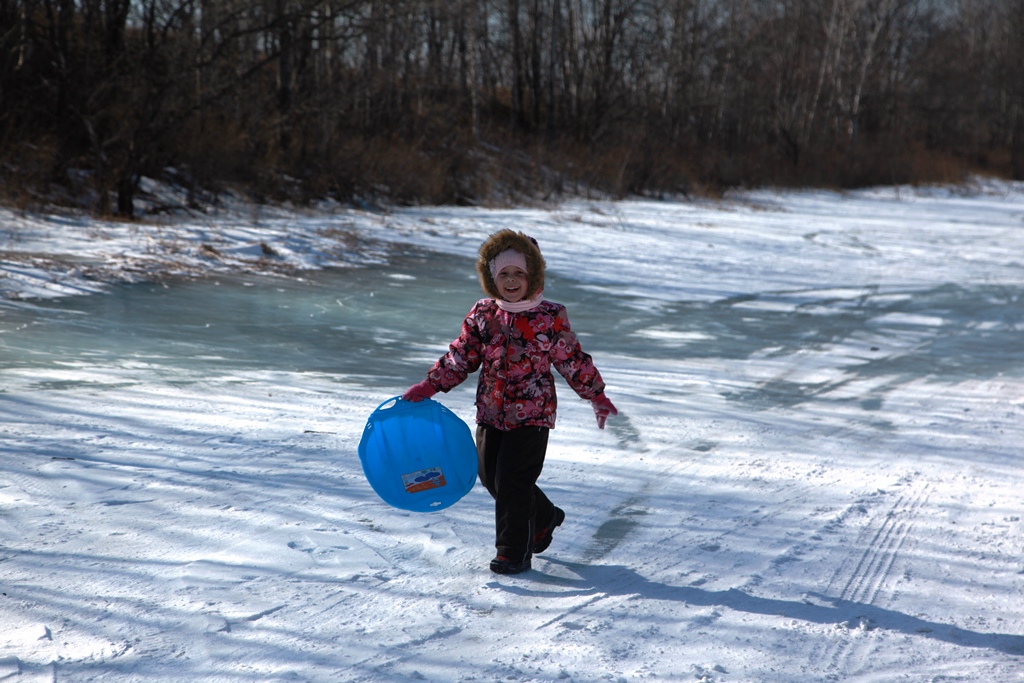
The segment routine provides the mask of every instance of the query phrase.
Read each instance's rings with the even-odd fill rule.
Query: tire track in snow
[[[911,494],[904,494],[897,499],[873,534],[870,528],[862,531],[857,540],[858,547],[866,536],[872,536],[839,594],[839,600],[869,604],[874,604],[892,571],[893,566],[900,551],[914,525],[914,519],[927,500],[931,487],[926,487]],[[842,565],[825,590],[829,592],[842,575]]]
[[[841,635],[836,638],[829,638],[810,655],[809,662],[823,662],[829,679],[836,680],[846,678],[856,666],[855,661],[864,661],[873,649],[872,640],[858,637],[877,628],[867,616],[856,614],[858,606],[885,607],[884,593],[891,591],[894,584],[893,571],[904,545],[914,529],[918,517],[929,499],[932,488],[930,482],[902,493],[888,509],[871,519],[849,546],[853,549],[862,548],[860,552],[852,551],[841,561],[822,591],[821,597],[841,608],[845,609],[835,627]],[[829,525],[831,531],[844,525],[853,514],[869,512],[864,501],[857,501]]]
[[[645,516],[650,514],[649,501],[654,494],[664,488],[664,483],[677,480],[680,474],[695,467],[715,446],[706,446],[699,450],[696,457],[671,461],[661,469],[660,476],[648,478],[631,494],[627,491],[625,497],[612,509],[596,515],[581,514],[570,523],[592,529],[591,535],[569,535],[564,528],[558,539],[558,550],[549,555],[539,555],[534,557],[534,569],[542,571],[534,578],[542,584],[569,586],[567,593],[580,591],[579,585],[556,569],[554,574],[549,577],[543,573],[553,568],[542,563],[551,557],[564,557],[575,556],[575,561],[555,560],[555,567],[560,565],[579,568],[602,563],[605,558],[616,551],[635,530]],[[581,594],[570,598],[567,607],[555,611],[534,628],[539,631],[561,623],[567,618],[607,599],[609,593],[583,580],[588,585]],[[660,448],[656,453],[667,452],[670,448]],[[557,591],[550,594],[551,598],[559,598]],[[645,446],[643,452],[650,452]]]

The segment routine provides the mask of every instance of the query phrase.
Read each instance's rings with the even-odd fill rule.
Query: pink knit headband
[[[518,251],[513,249],[507,249],[499,254],[489,262],[489,266],[490,272],[493,278],[504,268],[510,265],[516,266],[525,272],[528,272],[526,259],[524,255]]]

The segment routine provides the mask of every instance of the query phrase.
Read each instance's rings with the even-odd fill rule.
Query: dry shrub
[[[799,185],[799,171],[786,151],[771,145],[749,146],[741,150],[725,149],[710,146],[704,149],[692,149],[688,156],[694,168],[693,194],[710,197],[721,196],[730,189],[770,185],[782,187]]]
[[[950,184],[959,183],[965,181],[970,169],[964,161],[947,152],[926,149],[922,146],[916,146],[906,150],[910,176],[909,182],[923,184],[930,184],[935,183]]]
[[[1014,163],[1013,150],[1008,147],[1001,147],[980,151],[977,155],[977,162],[978,170],[982,172],[989,173],[1004,177],[1012,177],[1014,170]]]
[[[203,187],[219,191],[226,186],[238,184],[246,186],[259,184],[258,168],[266,161],[259,158],[252,132],[242,127],[239,122],[228,117],[216,115],[207,117],[201,121],[194,120],[182,130],[181,143],[177,150],[178,156],[194,182]]]
[[[694,174],[690,161],[691,156],[680,149],[658,144],[657,140],[648,138],[639,145],[631,148],[633,153],[628,157],[624,171],[625,190],[630,194],[662,197],[666,195],[673,196],[686,196],[694,190]]]
[[[556,184],[556,194],[585,194],[593,192],[618,198],[629,196],[645,196],[686,195],[694,188],[694,174],[687,154],[670,147],[658,147],[652,140],[639,139],[594,145],[571,139],[546,147],[541,157],[545,166],[554,170]]]
[[[463,174],[472,174],[471,169],[465,169],[465,156],[448,150],[426,150],[423,146],[390,136],[371,137],[353,136],[338,143],[334,151],[331,167],[324,170],[323,177],[315,180],[316,185],[330,186],[332,194],[341,199],[361,198],[405,204],[429,203],[434,204],[455,203],[467,199],[461,194],[467,191],[458,181]]]
[[[631,150],[622,145],[611,145],[593,149],[586,149],[580,156],[581,160],[578,166],[578,177],[584,186],[619,198],[626,194],[626,168],[630,161]]]
[[[21,209],[30,209],[47,202],[55,200],[60,201],[62,195],[67,193],[66,175],[62,171],[60,165],[59,142],[50,136],[40,136],[31,142],[23,140],[7,145],[0,145],[0,184],[0,200],[5,205]]]
[[[783,151],[764,148],[727,156],[711,154],[706,157],[711,166],[706,172],[710,174],[709,182],[717,182],[726,187],[742,184],[747,186],[822,187],[845,189],[882,185],[925,183],[957,183],[965,180],[969,168],[962,160],[951,155],[929,150],[920,145],[903,144],[892,139],[863,137],[858,142],[816,147],[802,151],[797,163]]]

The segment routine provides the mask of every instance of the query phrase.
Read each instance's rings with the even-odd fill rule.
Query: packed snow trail
[[[1019,341],[1024,321],[1024,190],[1006,183],[973,194],[883,189],[859,193],[750,193],[724,203],[582,203],[549,210],[427,209],[268,221],[260,234],[280,253],[275,233],[298,253],[346,267],[294,277],[234,276],[114,287],[91,281],[103,294],[69,299],[12,301],[0,307],[0,678],[15,681],[528,681],[1024,681],[1024,542],[1020,510],[1024,351]],[[500,227],[523,228],[538,238],[549,264],[549,297],[567,304],[573,326],[601,369],[620,413],[599,433],[589,407],[564,388],[544,474],[544,489],[568,515],[550,547],[523,576],[497,577],[485,569],[493,551],[491,500],[479,485],[454,507],[435,514],[406,513],[381,504],[363,478],[355,450],[368,412],[418,379],[451,339],[478,292],[472,276],[473,253],[483,236]],[[83,249],[116,275],[116,253],[131,256],[148,229],[89,225],[59,233],[21,217],[8,249]],[[470,382],[440,400],[470,421],[474,388]],[[177,245],[197,245],[218,227],[183,225]],[[219,249],[252,233],[225,224]],[[338,258],[340,231],[356,251]],[[106,239],[91,246],[82,236],[90,230]]]

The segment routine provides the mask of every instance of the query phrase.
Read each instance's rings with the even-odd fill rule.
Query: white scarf
[[[499,298],[495,300],[498,306],[503,310],[509,312],[523,312],[535,308],[542,302],[543,296],[543,292],[539,292],[534,298],[528,300],[524,299],[517,302],[509,302]]]

